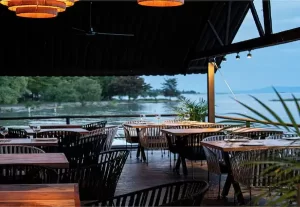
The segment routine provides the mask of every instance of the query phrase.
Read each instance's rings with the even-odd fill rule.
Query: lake
[[[3,117],[33,117],[32,121],[30,120],[0,121],[0,125],[13,126],[17,125],[21,126],[49,124],[58,124],[65,123],[65,119],[35,120],[34,121],[34,116],[51,116],[74,115],[103,115],[116,114],[114,115],[123,114],[153,114],[158,113],[160,114],[173,113],[172,107],[176,106],[178,102],[175,101],[171,102],[146,103],[140,102],[120,102],[122,103],[112,102],[107,104],[97,103],[83,107],[78,105],[70,105],[59,107],[54,112],[54,104],[47,104],[47,107],[43,106],[28,113],[27,109],[23,107],[14,107],[13,111],[2,111],[0,114]],[[251,115],[252,113],[248,111],[234,100],[230,94],[216,94],[216,114],[220,115],[235,116],[229,113],[241,113]],[[276,99],[276,94],[272,93],[267,93],[265,94],[252,94],[278,113],[284,121],[289,121],[287,114],[286,115],[280,102],[269,100]],[[247,104],[271,118],[271,117],[267,112],[262,110],[258,103],[253,100],[248,94],[236,94],[237,100]],[[107,120],[109,124],[121,124],[127,120],[132,120],[135,118],[109,118]],[[90,122],[98,121],[98,119],[72,119],[70,124],[82,124]],[[287,103],[295,117],[297,122],[299,123],[299,116],[297,110],[292,101]],[[192,100],[196,100],[203,97],[206,101],[206,94],[190,94],[184,96]],[[284,98],[292,98],[291,94],[285,93],[281,94]],[[155,122],[155,118],[146,118]],[[300,93],[294,95],[299,98]],[[162,118],[162,120],[167,119],[171,119],[169,118]]]

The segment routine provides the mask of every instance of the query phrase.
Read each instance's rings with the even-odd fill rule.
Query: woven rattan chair
[[[48,168],[46,167],[34,165],[19,165],[12,164],[8,165],[0,165],[0,184],[30,184],[51,183],[57,183],[58,179],[58,177],[57,172],[53,169]]]
[[[228,172],[228,167],[227,167],[223,157],[223,153],[220,150],[203,146],[204,151],[207,162],[208,172],[208,183],[210,180],[210,173],[213,173],[219,175],[219,182],[218,195],[218,199],[220,198],[221,182],[221,175],[223,174],[227,174]],[[204,138],[203,141],[207,142],[214,141],[222,141],[225,139],[243,139],[247,138],[242,136],[224,135],[219,135],[215,136],[212,136]]]
[[[99,130],[101,134],[102,133],[107,135],[106,143],[105,144],[105,148],[103,148],[107,151],[110,150],[114,139],[116,135],[119,128],[118,126],[113,126],[109,127],[105,127]]]
[[[266,137],[266,139],[280,139],[292,137],[297,137],[300,135],[294,134],[277,134],[279,135],[274,135]]]
[[[12,128],[8,128],[8,135],[6,135],[6,138],[27,138],[30,136],[28,136],[26,131],[23,129]]]
[[[145,189],[122,195],[116,196],[106,201],[99,201],[88,203],[87,202],[86,206],[113,206],[117,207],[126,206],[130,207],[137,206],[142,206],[146,207],[155,206],[200,206],[204,196],[208,189],[208,184],[204,181],[182,181],[180,182],[175,182],[157,186]]]
[[[57,169],[59,173],[59,183],[79,183],[79,188],[80,200],[105,200],[109,198],[114,196],[115,190],[120,176],[129,153],[129,151],[125,150],[114,150],[100,153],[99,156],[98,163],[89,166],[79,167],[75,169]]]
[[[96,122],[83,125],[82,128],[87,130],[90,131],[97,129],[104,128],[106,126],[107,122],[108,121],[98,121],[100,122]]]
[[[163,150],[168,149],[168,144],[165,135],[160,131],[165,127],[161,126],[155,126],[151,127],[143,128],[140,132],[140,142],[141,146],[145,148],[147,152],[146,154],[147,160],[147,165],[148,163],[148,153],[149,149],[154,150],[161,150],[161,155],[163,158]]]
[[[23,154],[40,153],[44,153],[46,152],[41,149],[36,147],[31,146],[17,145],[1,145],[0,148],[0,154]]]

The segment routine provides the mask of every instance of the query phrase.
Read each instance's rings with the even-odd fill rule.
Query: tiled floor
[[[132,158],[128,158],[127,162],[124,168],[116,190],[116,195],[127,193],[138,190],[175,181],[184,180],[189,180],[193,179],[192,173],[191,162],[187,160],[188,171],[189,169],[189,174],[186,178],[181,171],[181,175],[175,174],[170,166],[170,160],[166,152],[162,158],[160,151],[155,151],[152,155],[149,151],[149,164],[144,163],[136,158],[136,151],[132,151]],[[205,197],[203,204],[207,206],[234,206],[233,197],[233,190],[231,189],[230,193],[227,200],[222,199],[218,200],[217,198],[218,192],[218,176],[210,175],[211,180],[210,183],[210,188]],[[207,168],[205,160],[202,163],[199,161],[193,163],[194,173],[194,179],[207,181]],[[247,191],[243,193],[246,198],[249,195]],[[222,180],[224,184],[226,176],[222,176]],[[172,157],[172,167],[173,165],[173,155]],[[222,184],[221,189],[222,191]]]

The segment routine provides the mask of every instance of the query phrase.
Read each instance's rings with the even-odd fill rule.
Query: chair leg
[[[169,156],[170,164],[170,168],[172,168],[171,161],[171,156]]]
[[[251,186],[249,190],[250,199],[249,202],[251,207],[252,205],[252,193]]]
[[[221,183],[221,173],[219,176],[219,184],[218,195],[218,199],[220,199]]]
[[[147,155],[146,162],[148,167],[148,161],[149,157],[148,156],[148,152],[149,150],[147,148]]]
[[[210,172],[208,171],[207,180],[209,184],[210,178]]]
[[[161,157],[163,157],[163,149],[161,147]]]
[[[192,172],[192,178],[194,181],[194,172],[193,161],[191,159]]]
[[[131,142],[130,153],[130,159],[132,156],[131,157],[132,152],[132,144]],[[126,146],[127,148],[127,143]]]

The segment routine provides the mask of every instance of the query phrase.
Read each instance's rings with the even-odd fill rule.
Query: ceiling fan
[[[90,36],[100,35],[117,36],[133,37],[134,35],[135,34],[130,34],[114,33],[107,33],[94,31],[93,27],[92,26],[92,2],[90,2],[89,17],[89,22],[90,26],[88,31],[82,30],[84,29],[80,29],[73,27],[72,28],[72,29],[83,33],[83,35]]]

